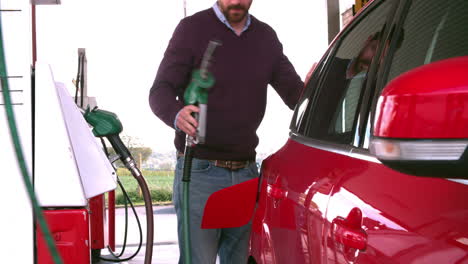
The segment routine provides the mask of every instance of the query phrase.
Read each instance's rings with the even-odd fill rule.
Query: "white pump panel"
[[[97,142],[86,122],[63,84],[55,83],[50,69],[46,64],[36,63],[36,109],[35,116],[36,120],[35,155],[35,187],[41,207],[74,207],[87,205],[87,199],[116,188],[115,172]]]
[[[72,146],[79,174],[86,198],[91,198],[95,196],[116,189],[116,175],[114,170],[108,159],[105,155],[102,149],[102,145],[98,143],[89,126],[68,92],[64,84],[60,83],[56,83],[57,90],[70,141]]]

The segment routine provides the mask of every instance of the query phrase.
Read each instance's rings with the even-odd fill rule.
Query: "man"
[[[346,75],[346,79],[350,79],[354,77],[360,73],[367,72],[368,68],[370,65],[379,45],[381,36],[381,32],[376,32],[368,37],[358,55],[355,59],[351,60],[347,68]]]
[[[170,41],[150,92],[149,101],[153,112],[168,125],[176,129],[175,145],[178,153],[173,199],[178,219],[179,245],[181,249],[183,244],[182,235],[181,209],[182,187],[181,181],[184,158],[185,135],[195,136],[198,124],[191,114],[200,111],[198,107],[191,105],[184,106],[183,93],[190,81],[191,72],[199,67],[205,50],[210,40],[218,40],[223,44],[216,49],[213,62],[209,70],[214,76],[216,82],[209,92],[206,134],[206,144],[195,146],[190,186],[190,226],[192,259],[193,263],[214,263],[219,253],[221,263],[246,263],[247,259],[250,225],[237,228],[219,229],[200,229],[205,202],[213,192],[257,177],[258,173],[255,161],[255,149],[258,144],[256,131],[262,120],[266,107],[267,85],[271,84],[289,108],[293,109],[299,97],[303,84],[292,65],[283,53],[281,44],[272,28],[248,13],[252,0],[219,0],[211,8],[197,13],[180,21]]]

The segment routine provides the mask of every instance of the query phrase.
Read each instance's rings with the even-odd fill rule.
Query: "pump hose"
[[[182,210],[183,226],[182,231],[183,229],[184,253],[184,264],[191,264],[191,246],[190,235],[189,212],[189,189],[190,183],[192,162],[193,156],[193,148],[187,145],[185,149],[184,165],[182,183],[183,181],[183,193]]]
[[[128,201],[135,216],[135,218],[137,222],[140,238],[139,243],[139,245],[137,249],[131,256],[124,258],[120,258],[123,254],[125,250],[127,237],[127,232],[128,220],[127,209],[126,207],[125,216],[126,219],[125,224],[125,235],[123,245],[121,252],[117,255],[111,250],[109,246],[108,245],[108,249],[111,254],[115,259],[111,259],[103,257],[100,257],[100,259],[109,262],[116,262],[116,263],[129,261],[130,260],[134,258],[139,252],[141,248],[142,244],[142,233],[141,224],[134,206],[126,191],[124,187],[119,179],[117,179],[117,181],[125,197],[125,206],[127,205],[127,201]]]
[[[61,259],[49,229],[42,211],[37,200],[26,164],[18,133],[10,94],[4,48],[2,25],[0,24],[0,75],[3,98],[4,98],[5,110],[8,121],[10,135],[14,146],[16,157],[27,192],[34,211],[34,215],[39,225],[53,260],[57,264],[61,264],[62,260]],[[0,16],[0,23],[1,23],[1,14]]]
[[[152,203],[151,197],[148,186],[141,172],[135,164],[135,163],[132,157],[130,161],[124,163],[129,170],[137,181],[142,191],[144,202],[145,200],[145,210],[147,222],[146,243],[145,257],[144,264],[151,264],[153,247],[154,225],[154,221]]]
[[[141,248],[142,244],[142,237],[143,239],[141,224],[137,213],[134,206],[125,189],[118,176],[117,178],[117,182],[120,187],[125,198],[124,200],[125,212],[125,217],[124,238],[123,242],[121,252],[117,254],[113,251],[108,244],[107,248],[110,253],[115,259],[110,259],[103,257],[98,257],[102,260],[112,262],[121,262],[128,261],[134,258],[139,252]],[[126,249],[127,244],[128,228],[128,208],[127,203],[129,203],[132,210],[134,214],[138,227],[139,233],[139,238],[140,236],[138,247],[136,251],[130,256],[125,258],[121,258],[124,253]],[[105,142],[101,136],[100,140],[103,147],[103,150],[108,158],[110,156]]]
[[[142,191],[145,207],[147,223],[146,249],[145,254],[145,264],[151,264],[152,255],[153,247],[154,223],[151,195],[147,184],[141,172],[137,166],[135,161],[130,152],[127,148],[123,143],[118,134],[112,134],[107,136],[107,138],[111,144],[116,153],[118,153],[122,162],[132,175],[137,181]]]

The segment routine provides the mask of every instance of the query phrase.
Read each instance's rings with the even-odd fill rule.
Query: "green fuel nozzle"
[[[115,134],[120,134],[123,129],[122,125],[119,119],[116,114],[111,112],[99,109],[96,107],[92,110],[88,107],[83,115],[85,119],[93,128],[92,133],[97,137],[104,137]]]
[[[191,81],[186,90],[184,94],[184,100],[186,105],[192,105],[207,104],[208,100],[208,90],[215,84],[215,80],[213,76],[210,72],[206,72],[204,78],[202,75],[202,71],[198,69],[193,71]]]
[[[154,232],[153,226],[154,224],[153,218],[152,203],[150,192],[147,184],[142,174],[130,152],[121,139],[119,135],[122,132],[123,128],[122,124],[116,114],[111,112],[99,109],[96,107],[91,110],[89,107],[83,113],[84,120],[93,127],[92,132],[97,137],[106,137],[121,160],[137,181],[142,191],[145,204],[145,209],[147,220],[146,247],[144,264],[151,264],[153,248]]]
[[[198,122],[197,133],[195,138],[187,137],[187,144],[191,146],[197,144],[201,144],[205,143],[206,133],[207,105],[208,101],[208,90],[215,84],[215,80],[212,74],[208,70],[215,48],[221,45],[221,41],[211,40],[208,45],[203,57],[200,69],[194,70],[192,74],[192,78],[184,94],[184,100],[186,105],[194,105],[198,106],[200,110],[198,114],[194,114]]]
[[[126,164],[131,156],[130,152],[121,140],[119,135],[122,131],[123,127],[117,115],[111,112],[99,109],[96,107],[92,110],[88,107],[83,115],[86,121],[93,127],[92,132],[97,137],[106,137],[109,141],[122,161]]]

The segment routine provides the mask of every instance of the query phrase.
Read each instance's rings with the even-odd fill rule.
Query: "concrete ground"
[[[177,234],[177,219],[173,205],[168,206],[153,206],[154,220],[154,238],[152,264],[174,264],[178,263],[179,257],[179,250]],[[131,256],[137,249],[140,240],[137,222],[130,207],[128,209],[128,225],[127,246],[124,255],[120,258],[125,258]],[[143,238],[143,244],[137,256],[128,261],[119,263],[126,264],[140,264],[144,263],[146,234],[146,217],[144,205],[135,208],[139,217],[142,228]],[[116,208],[116,253],[120,253],[124,239],[125,221],[125,212],[124,208]],[[112,258],[111,254],[106,250],[102,250],[101,257]],[[110,264],[115,262],[101,260],[98,264]],[[219,264],[219,257],[215,263]]]
[[[163,264],[173,264],[178,262],[179,256],[177,233],[177,222],[174,207],[172,206],[153,206],[154,218],[154,233],[153,254],[152,263]],[[127,246],[123,257],[131,256],[137,249],[139,242],[139,234],[136,220],[131,209],[128,209],[129,215],[128,233],[127,242]],[[142,227],[143,237],[143,245],[137,256],[131,260],[126,262],[120,262],[126,264],[137,264],[144,263],[146,226],[145,209],[144,207],[136,207]],[[118,208],[116,211],[116,252],[120,253],[121,247],[124,239],[125,217],[125,213],[124,208]],[[101,251],[101,256],[105,257],[109,254],[106,249]],[[99,264],[114,263],[107,261],[100,261]]]

